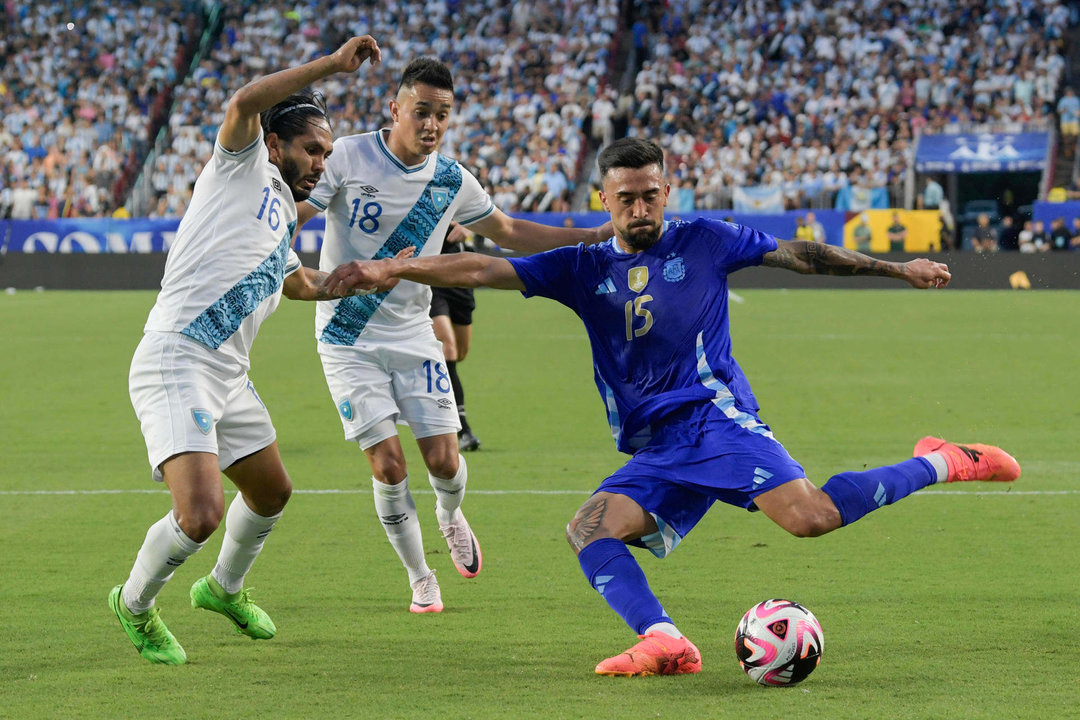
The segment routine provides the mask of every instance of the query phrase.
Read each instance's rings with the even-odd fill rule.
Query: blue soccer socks
[[[861,472],[845,472],[832,476],[821,489],[832,499],[841,516],[843,526],[851,524],[873,510],[894,502],[920,489],[936,482],[938,473],[930,462],[920,456],[894,465],[881,467]]]
[[[613,538],[604,538],[588,544],[579,554],[578,558],[582,569],[589,582],[636,633],[640,635],[648,628],[657,623],[668,623],[672,622],[651,590],[643,572],[623,541]]]

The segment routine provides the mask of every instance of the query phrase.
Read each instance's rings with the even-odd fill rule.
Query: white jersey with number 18
[[[451,220],[466,226],[490,215],[496,207],[477,179],[456,161],[434,152],[417,166],[406,166],[387,146],[385,130],[338,138],[321,180],[307,201],[327,215],[319,268],[329,272],[345,261],[389,258],[411,245],[419,256],[439,255]],[[359,341],[403,339],[429,326],[430,288],[404,280],[388,292],[319,302],[316,317],[316,338],[323,345],[352,346]]]

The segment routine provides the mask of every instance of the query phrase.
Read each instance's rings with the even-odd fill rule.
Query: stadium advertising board
[[[180,219],[108,219],[22,220],[0,221],[0,251],[11,254],[147,254],[167,251],[176,234]],[[797,217],[805,217],[808,211],[801,210],[772,215],[763,215],[726,211],[694,211],[683,213],[667,213],[669,218],[680,217],[687,220],[702,217],[732,220],[784,239],[793,239]],[[515,213],[514,216],[553,226],[564,226],[568,221],[578,227],[594,227],[604,224],[610,217],[605,213]],[[292,245],[299,252],[314,253],[320,251],[325,225],[324,217],[316,216],[303,227]],[[842,242],[845,213],[831,210],[813,211],[824,228],[827,242],[838,245]]]
[[[1024,132],[1019,133],[940,134],[922,135],[916,150],[915,169],[921,173],[935,172],[958,173],[1036,171],[1045,168],[1050,140],[1050,134],[1046,132]]]
[[[81,218],[56,220],[20,220],[0,221],[0,251],[7,253],[83,254],[141,254],[166,252],[174,239],[180,220],[176,218],[147,219]],[[297,249],[313,252],[319,250],[324,226],[324,218],[318,217],[311,220],[305,227],[296,243]]]

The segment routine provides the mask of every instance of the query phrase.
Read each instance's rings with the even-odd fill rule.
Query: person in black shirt
[[[481,444],[466,419],[465,395],[457,370],[458,363],[463,362],[468,353],[471,337],[472,314],[475,308],[474,290],[470,288],[451,288],[431,287],[432,295],[430,315],[436,337],[442,342],[447,369],[457,408],[461,429],[458,434],[459,451],[478,451]],[[467,236],[465,229],[457,223],[451,223],[442,251],[443,254],[456,254],[467,250],[465,243]]]

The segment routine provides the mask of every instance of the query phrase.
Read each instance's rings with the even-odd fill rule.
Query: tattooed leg
[[[595,494],[580,508],[567,528],[567,539],[577,554],[579,563],[590,584],[638,635],[643,634],[650,628],[659,627],[668,628],[677,638],[678,632],[650,588],[644,574],[625,543],[656,531],[655,520],[628,496],[601,492]]]
[[[632,499],[624,495],[602,492],[592,495],[579,509],[566,528],[566,539],[577,554],[592,542],[604,538],[612,538],[625,542],[639,538],[657,531],[657,527],[654,518]]]

